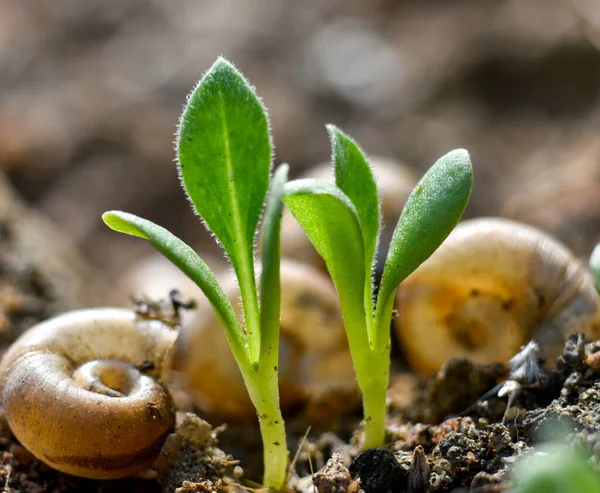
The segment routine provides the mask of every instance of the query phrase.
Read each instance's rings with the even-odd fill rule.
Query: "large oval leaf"
[[[180,174],[187,193],[196,210],[223,246],[237,275],[240,285],[246,330],[248,334],[251,353],[254,361],[258,359],[260,340],[258,300],[254,275],[253,244],[264,201],[269,185],[272,150],[266,113],[260,101],[251,87],[239,72],[226,60],[220,57],[202,79],[191,95],[182,116],[177,141],[177,149]]]
[[[220,57],[202,79],[190,96],[182,116],[177,141],[177,149],[180,173],[187,193],[198,213],[222,244],[235,266],[243,252],[239,250],[252,248],[255,234],[269,184],[272,149],[265,110],[251,87],[239,72],[226,60]]]
[[[394,295],[398,285],[402,281],[434,252],[446,238],[461,218],[469,198],[472,186],[472,168],[468,152],[463,149],[457,149],[443,156],[432,166],[415,187],[402,212],[393,235],[385,265],[377,303],[377,315],[382,325],[378,330],[385,333],[389,328],[389,318],[386,314],[391,314]]]

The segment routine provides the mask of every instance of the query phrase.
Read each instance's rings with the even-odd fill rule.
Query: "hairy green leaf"
[[[261,256],[262,262],[261,285],[261,365],[266,359],[277,362],[280,318],[280,227],[283,204],[282,200],[289,167],[284,164],[277,169],[272,180],[264,217]]]
[[[205,75],[190,96],[182,117],[177,142],[180,174],[187,192],[198,213],[221,242],[235,266],[247,254],[244,250],[252,249],[255,234],[268,187],[272,153],[266,113],[260,101],[246,80],[229,62],[220,57]]]
[[[209,267],[188,245],[165,229],[149,221],[129,213],[118,211],[110,211],[103,214],[102,218],[106,225],[116,231],[148,240],[156,249],[180,269],[199,286],[211,304],[225,330],[227,338],[232,346],[232,350],[245,351],[245,336],[229,300],[223,291]]]
[[[357,314],[363,326],[365,321],[364,302],[364,288],[366,276],[364,260],[364,246],[357,213],[350,200],[334,184],[310,179],[290,181],[285,187],[283,201],[305,232],[325,262],[338,292],[345,319],[350,313]],[[367,334],[352,334],[353,340],[367,340]]]
[[[397,286],[438,248],[456,225],[463,213],[471,193],[472,181],[472,169],[468,151],[459,148],[443,156],[434,164],[418,183],[405,205],[394,232],[385,264],[377,305],[377,314],[380,318],[385,311],[391,313],[390,309]]]
[[[373,337],[372,318],[373,312],[373,291],[372,276],[374,260],[377,247],[380,223],[379,202],[376,183],[366,157],[355,141],[331,124],[327,128],[331,141],[335,173],[336,184],[352,202],[357,212],[365,249],[365,256],[364,261],[366,274],[364,289],[364,300],[370,341]]]
[[[377,244],[380,223],[379,204],[377,188],[375,180],[366,157],[359,147],[356,142],[333,125],[327,125],[331,141],[335,173],[336,184],[352,202],[357,211],[365,248],[365,260],[367,270],[370,274]]]
[[[258,298],[254,275],[253,244],[264,201],[269,185],[272,150],[266,113],[260,101],[249,84],[237,70],[226,60],[219,58],[202,79],[191,95],[182,116],[177,141],[177,148],[180,174],[186,191],[196,210],[225,249],[239,280],[246,328],[253,360],[257,360],[260,347]]]

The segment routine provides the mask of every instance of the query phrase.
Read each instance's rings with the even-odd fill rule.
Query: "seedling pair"
[[[189,98],[182,117],[177,138],[177,151],[182,184],[195,210],[225,250],[238,279],[243,307],[243,320],[238,319],[231,304],[209,268],[191,248],[166,230],[148,221],[124,212],[106,212],[102,218],[112,229],[149,240],[153,246],[197,283],[209,300],[221,323],[258,415],[263,441],[266,486],[280,488],[285,481],[287,458],[285,431],[280,409],[277,377],[280,303],[279,265],[280,261],[280,220],[283,201],[299,222],[325,261],[339,295],[350,348],[363,399],[365,418],[364,447],[384,444],[385,394],[389,377],[390,324],[397,285],[438,247],[459,220],[470,194],[472,175],[467,151],[454,151],[440,159],[421,180],[408,201],[395,230],[376,302],[373,293],[373,266],[380,226],[380,215],[376,184],[365,156],[352,140],[334,127],[328,127],[332,142],[336,184],[304,179],[287,183],[287,165],[279,166],[271,180],[272,147],[266,112],[250,85],[232,65],[220,58],[202,79]],[[255,240],[265,200],[261,240],[262,275],[258,287],[255,280]]]

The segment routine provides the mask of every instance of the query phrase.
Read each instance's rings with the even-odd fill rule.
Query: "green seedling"
[[[119,211],[106,212],[102,218],[108,226],[117,231],[146,239],[199,286],[210,302],[222,326],[258,416],[264,447],[264,486],[279,489],[284,483],[288,458],[284,425],[279,405],[278,360],[280,305],[280,222],[282,207],[281,199],[287,176],[287,166],[278,167],[270,184],[272,147],[267,116],[263,106],[251,87],[239,72],[226,60],[219,58],[201,80],[190,96],[182,116],[176,142],[179,172],[183,187],[196,212],[223,247],[238,279],[243,309],[243,320],[238,319],[230,302],[208,266],[189,246],[166,230],[144,219]],[[255,278],[254,245],[261,214],[268,193],[261,239],[262,272],[259,291]]]
[[[600,293],[600,243],[594,249],[591,255],[590,260],[590,268],[592,273],[594,277],[595,285],[598,292]]]
[[[397,286],[437,249],[458,222],[466,206],[472,188],[472,169],[468,153],[464,150],[455,150],[440,158],[419,182],[406,203],[393,234],[376,300],[374,294],[373,272],[381,221],[376,183],[365,155],[352,139],[333,126],[328,126],[333,152],[335,184],[314,180],[297,180],[286,184],[283,200],[324,260],[338,292],[349,345],[363,400],[364,424],[363,446],[367,448],[383,445],[385,436],[386,392],[389,381],[390,355],[390,325]]]

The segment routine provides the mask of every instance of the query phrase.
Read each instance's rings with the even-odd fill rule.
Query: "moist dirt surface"
[[[299,493],[388,492],[503,492],[510,486],[509,470],[519,456],[536,448],[547,425],[560,421],[570,430],[566,440],[583,448],[597,465],[600,452],[600,342],[586,342],[575,334],[565,344],[562,356],[555,362],[539,361],[529,346],[522,351],[520,360],[530,371],[501,364],[478,365],[466,360],[450,360],[436,375],[423,380],[407,370],[400,354],[393,352],[392,374],[388,397],[387,448],[359,451],[361,410],[358,399],[332,394],[304,404],[286,416],[291,464],[286,491]],[[38,493],[47,492],[154,492],[161,493],[257,491],[262,467],[262,449],[257,423],[224,422],[222,417],[208,415],[192,407],[184,389],[174,384],[171,391],[180,411],[176,430],[166,441],[155,467],[132,478],[112,481],[100,481],[75,478],[50,469],[19,444],[0,415],[0,488],[6,492]],[[12,341],[33,324],[66,310],[101,303],[88,279],[90,271],[60,234],[49,224],[22,205],[7,185],[0,188],[0,351],[4,351]],[[176,323],[178,310],[194,308],[174,295],[165,302],[138,302],[135,307],[140,316],[166,318],[167,323]]]
[[[562,356],[548,369],[528,347],[523,352],[536,371],[524,378],[517,368],[501,364],[477,365],[465,360],[451,360],[434,376],[424,380],[406,372],[393,372],[388,398],[387,447],[360,451],[360,408],[331,414],[326,421],[308,404],[287,418],[290,450],[293,458],[285,491],[307,493],[464,492],[504,492],[510,487],[510,468],[520,455],[535,449],[542,438],[548,439],[548,424],[563,423],[569,431],[567,440],[587,451],[595,464],[600,450],[600,343],[587,343],[576,333],[566,342]],[[123,480],[101,481],[76,478],[55,471],[38,460],[19,444],[5,424],[0,420],[0,484],[6,492],[40,493],[45,492],[238,492],[259,490],[262,455],[258,427],[251,423],[221,423],[217,416],[205,416],[212,424],[191,412],[179,411],[175,433],[169,436],[153,469]],[[175,401],[189,408],[183,392],[174,390]]]
[[[470,492],[503,492],[510,486],[509,469],[521,455],[534,449],[548,433],[548,424],[563,423],[569,431],[566,440],[586,450],[596,466],[600,452],[600,342],[587,342],[576,334],[569,338],[558,361],[541,362],[530,345],[523,349],[517,365],[498,364],[478,365],[466,360],[451,360],[435,375],[423,380],[407,370],[398,351],[393,352],[392,375],[388,395],[387,448],[359,451],[361,408],[358,399],[332,394],[304,404],[286,416],[291,464],[285,491],[301,493]],[[0,488],[6,492],[38,493],[47,492],[157,492],[165,493],[258,491],[262,464],[262,451],[258,424],[227,422],[193,408],[184,390],[174,382],[171,390],[179,411],[176,430],[169,436],[153,469],[123,480],[103,481],[75,478],[51,469],[20,445],[0,416]],[[80,288],[88,271],[77,267],[76,255],[62,242],[51,226],[25,209],[7,187],[3,191],[5,215],[0,218],[0,341],[2,351],[29,326],[67,309],[89,305],[88,299],[75,297],[85,292]],[[178,310],[194,308],[174,295],[164,302],[139,302],[134,306],[140,316],[160,318],[171,324],[177,322]]]

